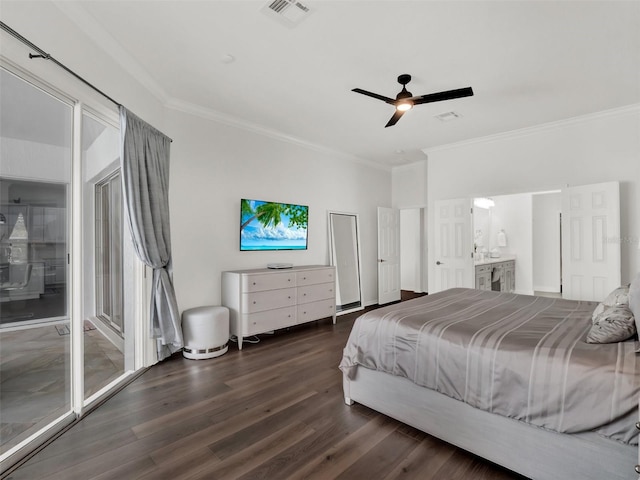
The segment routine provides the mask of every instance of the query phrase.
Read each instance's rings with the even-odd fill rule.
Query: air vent
[[[461,118],[462,115],[452,111],[443,113],[434,116],[436,118],[443,122],[451,121],[456,119]]]
[[[288,26],[295,26],[308,16],[311,11],[307,6],[295,0],[274,0],[262,9],[262,11],[273,18],[277,19],[282,23]]]

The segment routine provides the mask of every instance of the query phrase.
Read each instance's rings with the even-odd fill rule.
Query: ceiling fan
[[[405,112],[409,110],[416,105],[454,99],[473,95],[472,87],[468,87],[417,96],[413,96],[411,92],[407,91],[406,86],[411,80],[411,75],[407,74],[403,74],[398,77],[397,81],[403,86],[401,92],[398,93],[395,100],[391,98],[380,95],[358,88],[351,89],[352,91],[378,99],[395,106],[396,110],[392,117],[385,126],[384,128],[395,125]]]

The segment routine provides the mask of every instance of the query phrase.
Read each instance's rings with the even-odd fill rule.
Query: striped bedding
[[[405,377],[418,385],[435,390],[477,408],[563,433],[593,431],[620,442],[637,445],[638,400],[640,392],[640,354],[635,353],[639,345],[635,340],[605,345],[587,344],[584,340],[590,327],[595,303],[468,289],[456,288],[368,312],[356,320],[344,351],[340,369],[351,379],[355,378],[359,366]]]

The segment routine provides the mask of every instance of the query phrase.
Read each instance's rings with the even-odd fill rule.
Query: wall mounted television
[[[308,206],[248,199],[241,199],[240,238],[240,251],[298,250],[306,250],[308,246]]]

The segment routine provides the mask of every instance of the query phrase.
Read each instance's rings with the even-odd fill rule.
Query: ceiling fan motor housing
[[[402,74],[398,76],[398,79],[397,79],[400,84],[404,85],[408,84],[411,80],[411,75],[407,74]]]
[[[402,85],[403,85],[402,91],[397,94],[396,96],[396,100],[398,101],[406,98],[410,98],[412,97],[412,93],[408,91],[407,92],[406,86],[411,80],[411,75],[407,74],[403,74],[398,77],[398,82]]]

